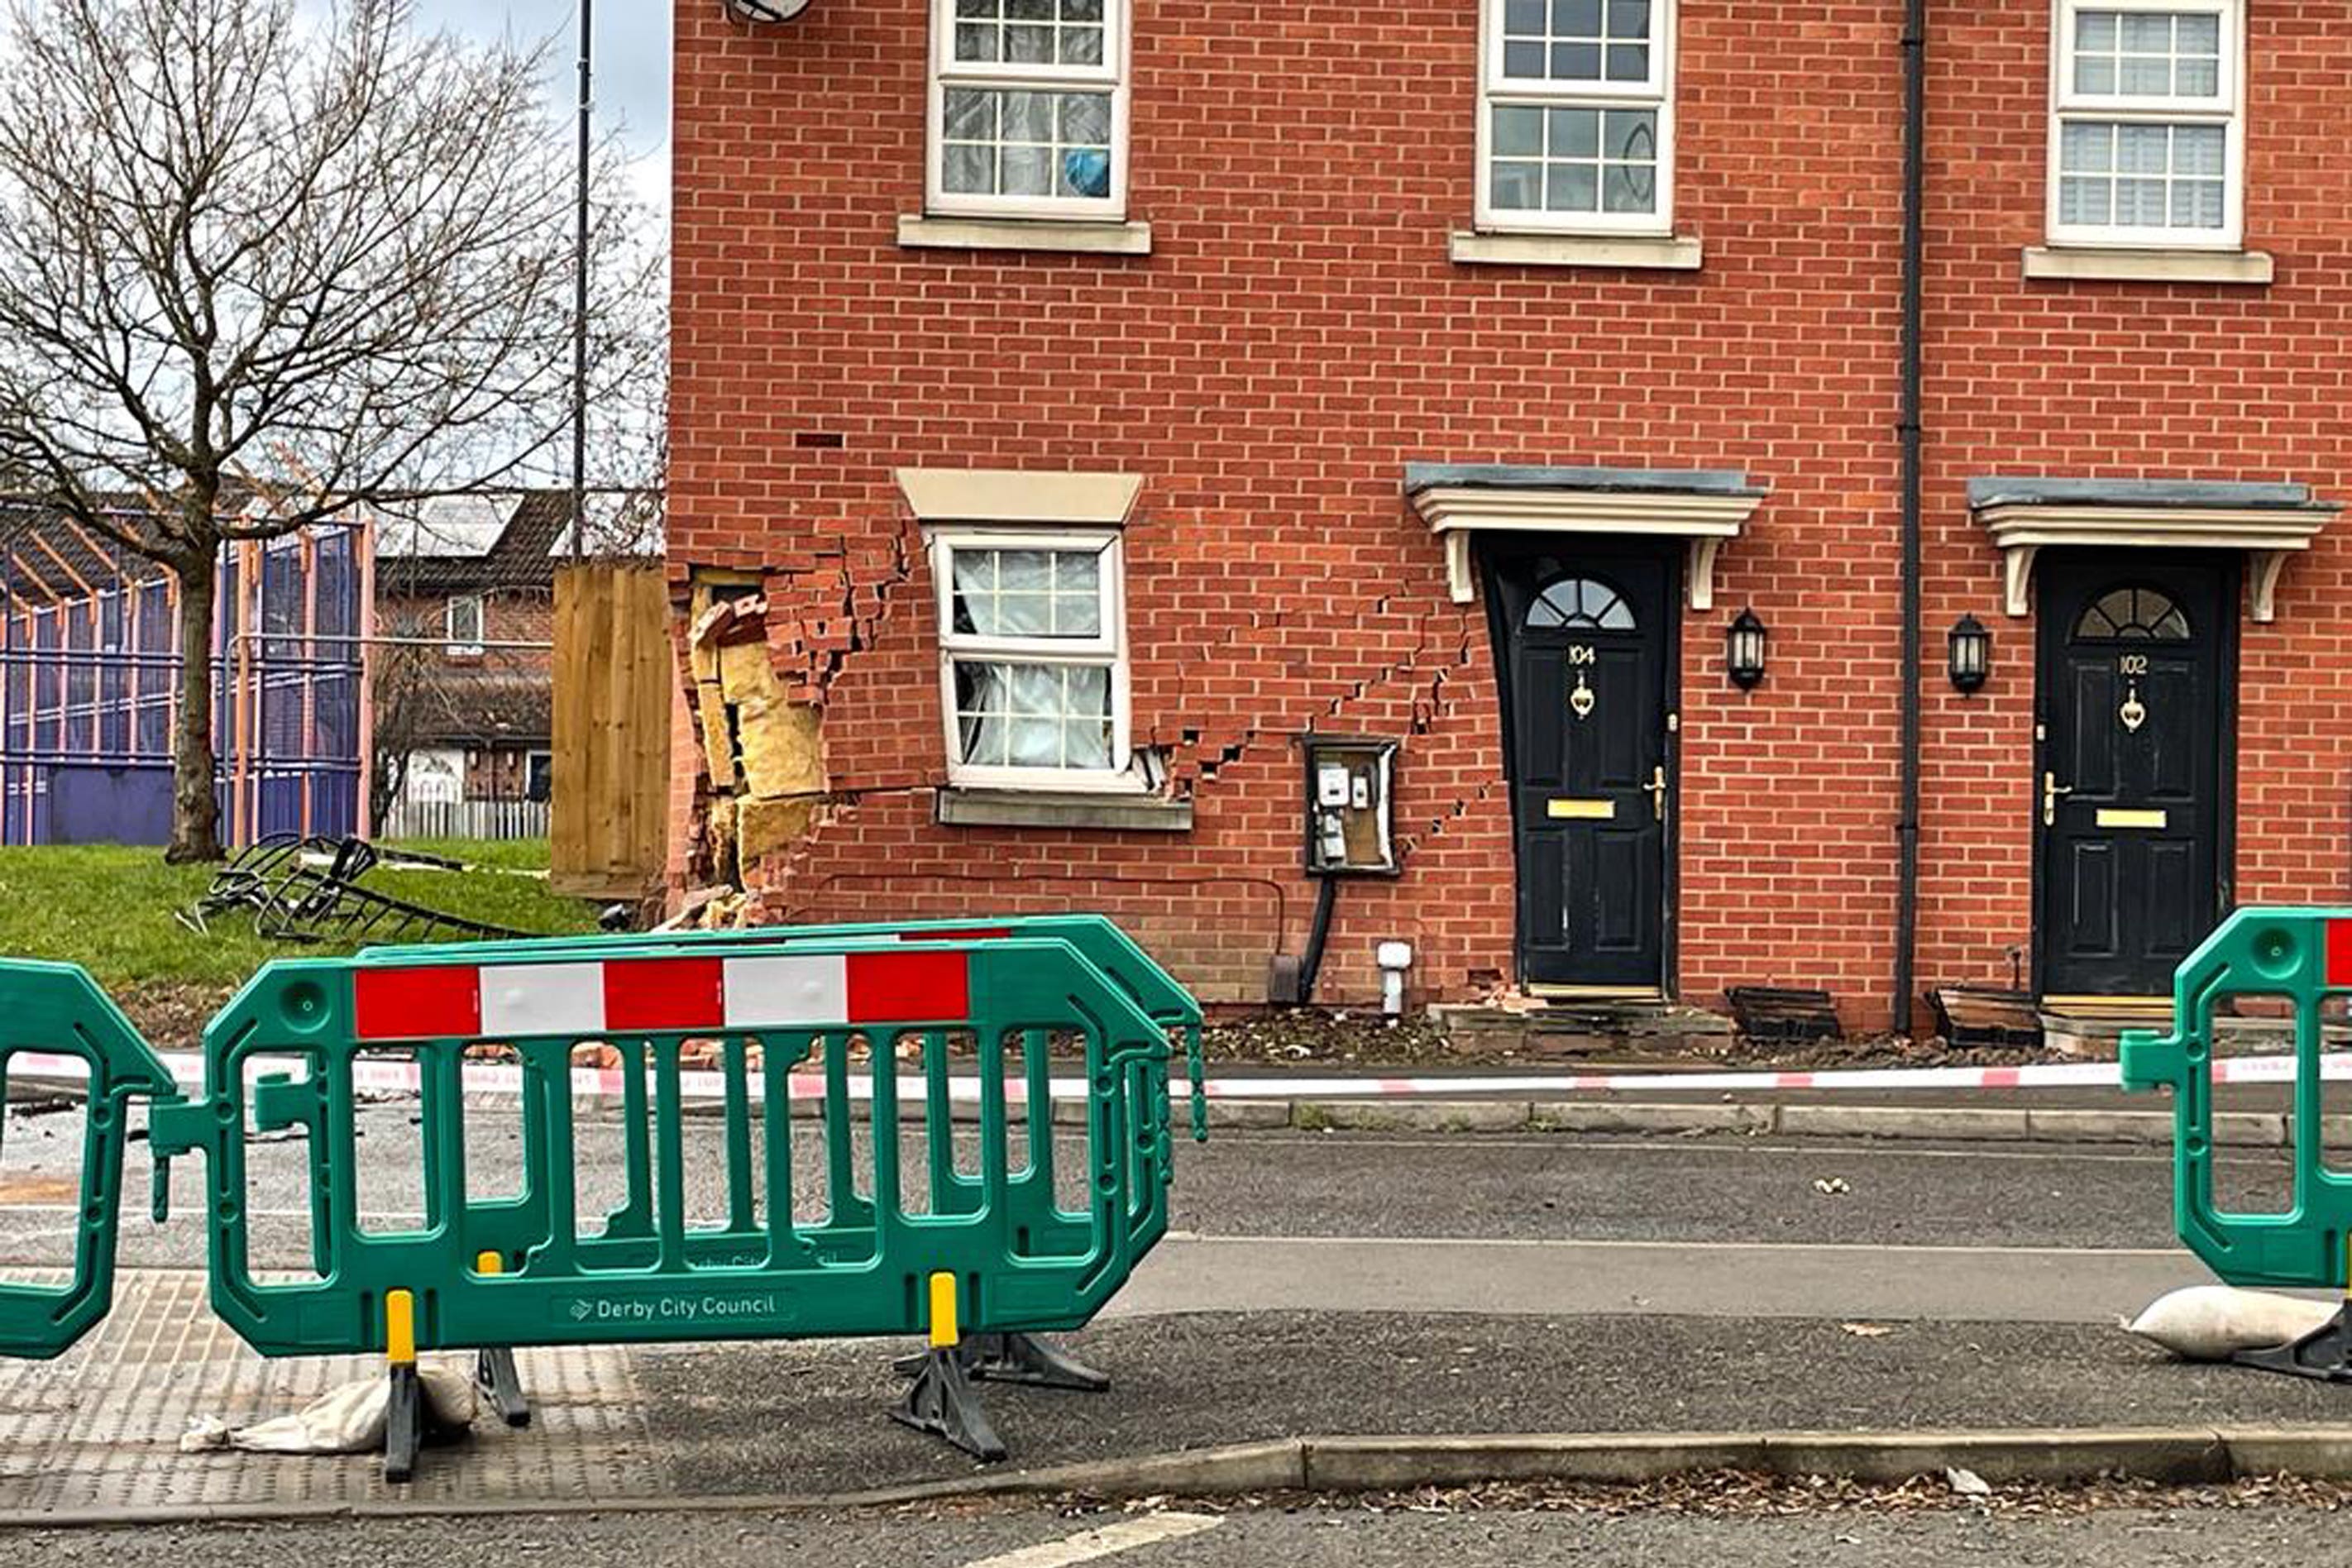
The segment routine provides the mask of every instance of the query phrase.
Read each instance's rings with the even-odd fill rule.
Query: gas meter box
[[[1391,808],[1398,742],[1309,735],[1305,737],[1306,868],[1310,876],[1395,875],[1401,870],[1393,841]]]

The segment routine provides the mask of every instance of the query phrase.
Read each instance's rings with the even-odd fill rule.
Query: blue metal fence
[[[38,540],[11,561],[0,631],[0,841],[9,845],[101,842],[159,845],[168,837],[173,771],[171,730],[181,679],[175,586],[152,563],[105,556],[90,540],[76,538],[71,552]],[[215,640],[214,714],[223,835],[238,845],[275,833],[340,836],[362,830],[366,700],[362,643],[371,627],[364,531],[338,525],[225,549],[221,562]]]

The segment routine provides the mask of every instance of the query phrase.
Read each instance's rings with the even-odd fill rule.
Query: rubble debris
[[[453,915],[361,885],[378,866],[464,871],[464,863],[416,852],[383,850],[362,837],[330,838],[287,834],[267,837],[236,855],[215,876],[205,895],[183,920],[201,934],[208,933],[210,917],[249,910],[255,933],[266,940],[284,942],[430,942],[529,937],[537,934]]]

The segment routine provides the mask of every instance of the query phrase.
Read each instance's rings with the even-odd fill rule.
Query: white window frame
[[[1118,222],[1126,220],[1130,155],[1129,60],[1131,0],[1104,0],[1104,61],[1093,66],[1006,62],[964,62],[954,59],[955,0],[932,0],[926,166],[926,212],[944,216]],[[1088,89],[1110,87],[1111,190],[1108,198],[1013,196],[947,192],[944,178],[944,104],[950,87],[1021,90]]]
[[[486,596],[479,594],[450,595],[445,606],[445,653],[450,658],[479,658],[486,652],[488,604]],[[470,638],[460,636],[458,626],[460,605],[473,605],[474,636]]]
[[[2240,250],[2244,242],[2246,111],[2246,11],[2244,0],[2053,0],[2053,58],[2048,138],[2046,218],[2049,244],[2073,247],[2174,250]],[[2063,126],[2076,121],[2156,125],[2220,125],[2225,129],[2224,221],[2220,229],[2072,225],[2061,221]],[[2210,99],[2080,93],[2074,89],[2076,16],[2082,11],[2212,14],[2221,19],[2220,92]]]
[[[1116,530],[961,525],[929,531],[929,544],[939,628],[941,706],[950,785],[1052,793],[1134,793],[1146,787],[1142,774],[1134,767],[1130,704],[1130,660],[1126,622],[1123,535]],[[1112,766],[1099,771],[964,764],[959,721],[956,667],[961,660],[1109,668]],[[1092,638],[1030,638],[961,634],[954,630],[952,556],[957,550],[1094,551],[1098,554],[1102,635]]]
[[[1673,232],[1676,136],[1675,80],[1678,0],[1653,0],[1649,79],[1643,82],[1534,83],[1504,76],[1505,0],[1481,0],[1480,84],[1475,127],[1475,226],[1480,231],[1667,237]],[[1565,213],[1496,208],[1492,203],[1491,149],[1494,110],[1498,106],[1655,110],[1658,146],[1655,212],[1643,214]]]

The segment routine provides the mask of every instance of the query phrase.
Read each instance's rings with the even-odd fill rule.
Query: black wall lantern
[[[1966,615],[1949,632],[1948,670],[1952,685],[1962,693],[1973,693],[1982,688],[1988,679],[1991,637],[1989,630],[1971,615]]]
[[[1766,672],[1767,628],[1750,609],[1744,609],[1728,628],[1727,634],[1727,670],[1731,681],[1742,690],[1750,690],[1761,683]]]

